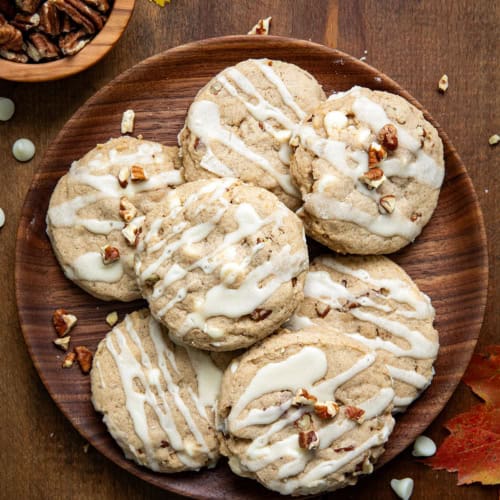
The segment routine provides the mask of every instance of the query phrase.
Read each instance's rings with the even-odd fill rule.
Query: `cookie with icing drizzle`
[[[247,183],[268,189],[290,208],[295,210],[302,204],[300,193],[292,181],[289,173],[290,153],[289,140],[300,122],[310,114],[325,97],[323,90],[314,77],[304,70],[290,63],[266,59],[244,61],[221,72],[200,90],[189,110],[185,126],[179,136],[186,176],[191,181],[204,178],[223,177],[237,177]]]
[[[147,309],[128,314],[100,343],[94,358],[91,374],[92,401],[95,409],[103,414],[103,420],[112,436],[122,449],[126,457],[153,471],[171,473],[214,466],[219,456],[219,450],[214,423],[214,406],[218,397],[222,375],[207,353],[174,344],[169,338],[167,330],[152,317]]]
[[[391,412],[394,393],[391,380],[387,370],[374,351],[326,326],[314,325],[296,332],[283,330],[259,343],[233,362],[224,373],[218,407],[218,425],[221,441],[221,453],[229,457],[229,465],[235,474],[256,479],[265,486],[282,494],[301,495],[331,491],[355,483],[359,475],[372,472],[374,463],[383,452],[385,443],[393,429],[394,421]]]
[[[141,297],[133,269],[134,240],[122,232],[128,229],[132,235],[140,229],[145,213],[171,189],[183,182],[177,147],[166,147],[158,143],[124,136],[99,145],[73,164],[66,175],[60,179],[52,195],[47,216],[47,233],[51,241],[53,249],[66,276],[89,293],[100,299],[130,301]]]
[[[155,206],[146,216],[135,259],[135,272],[144,297],[148,300],[152,314],[169,328],[171,334],[184,343],[201,349],[226,351],[247,347],[276,330],[293,312],[303,298],[303,284],[308,267],[308,256],[303,227],[298,217],[267,190],[245,184],[236,179],[225,178],[186,183],[168,194],[164,201]]]
[[[354,87],[349,91],[333,95],[328,101],[320,105],[292,140],[294,147],[291,163],[291,173],[303,196],[304,204],[299,213],[304,221],[308,235],[337,252],[356,254],[382,254],[394,252],[413,241],[428,222],[436,206],[444,174],[443,145],[436,129],[424,118],[422,113],[402,97],[386,92]]]
[[[433,325],[435,313],[428,296],[421,292],[404,270],[385,256],[320,256],[311,263],[304,289],[305,299],[288,325],[291,328],[300,328],[311,320],[315,322],[323,322],[340,329],[346,335],[377,351],[379,357],[386,365],[393,380],[395,393],[394,411],[404,411],[430,384],[434,373],[433,366],[439,347],[439,336]]]

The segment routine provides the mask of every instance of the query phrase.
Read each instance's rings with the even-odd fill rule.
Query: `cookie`
[[[244,184],[235,179],[225,178],[187,183],[173,191],[159,204],[147,214],[136,254],[136,272],[143,296],[148,300],[152,314],[169,328],[171,334],[184,343],[197,348],[219,351],[232,350],[246,347],[274,331],[290,316],[303,298],[303,283],[308,267],[308,256],[302,224],[296,215],[287,208],[271,193],[263,189]]]
[[[436,206],[444,175],[443,145],[437,131],[423,116],[422,112],[400,96],[385,92],[355,87],[349,91],[334,95],[315,110],[308,124],[304,125],[292,142],[295,146],[291,164],[291,173],[303,196],[304,204],[300,212],[309,236],[340,253],[365,254],[384,254],[394,252],[413,241],[428,222]]]
[[[103,300],[130,301],[141,297],[133,269],[134,240],[131,236],[124,237],[123,229],[133,235],[142,222],[144,214],[173,187],[183,182],[177,148],[164,146],[157,143],[124,136],[99,145],[71,165],[69,172],[60,179],[52,195],[47,216],[47,232],[58,260],[66,276],[90,294]]]
[[[147,308],[127,315],[100,343],[94,358],[91,374],[92,401],[96,410],[104,415],[103,420],[110,433],[122,449],[127,458],[154,471],[168,473],[214,466],[219,456],[219,449],[214,423],[214,406],[219,393],[222,373],[214,364],[207,353],[174,344],[169,338],[166,329],[153,319]]]
[[[338,329],[377,352],[379,359],[385,363],[393,380],[396,397],[394,401],[395,411],[402,411],[418,397],[430,384],[434,374],[433,365],[439,349],[439,336],[433,325],[435,313],[428,296],[422,293],[402,268],[384,256],[323,256],[315,259],[311,264],[304,289],[305,298],[288,327],[302,328],[309,318],[314,322],[321,320]]]
[[[218,408],[218,426],[221,431],[221,453],[229,457],[230,468],[238,475],[256,479],[265,486],[282,494],[304,495],[330,491],[355,483],[359,475],[372,472],[374,463],[383,452],[383,446],[393,429],[394,421],[391,411],[394,394],[390,377],[383,363],[378,360],[376,352],[326,326],[314,326],[297,332],[281,331],[253,347],[231,364],[224,374]]]
[[[185,126],[179,137],[186,177],[189,181],[217,177],[236,177],[247,183],[270,190],[291,209],[296,210],[302,203],[299,191],[291,180],[289,171],[290,155],[289,139],[299,122],[308,116],[319,103],[325,100],[324,92],[316,80],[306,71],[292,64],[266,59],[244,61],[221,72],[200,90],[189,110]]]

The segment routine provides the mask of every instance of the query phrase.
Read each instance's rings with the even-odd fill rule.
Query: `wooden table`
[[[18,325],[14,291],[14,263],[16,230],[24,197],[46,147],[73,112],[90,96],[116,75],[146,57],[182,43],[212,36],[246,33],[259,18],[273,16],[272,33],[311,40],[341,49],[358,57],[366,56],[368,62],[395,79],[418,99],[447,131],[467,166],[483,209],[489,238],[490,282],[486,315],[478,347],[499,342],[500,318],[500,290],[495,286],[500,278],[500,222],[498,157],[500,148],[488,146],[488,136],[500,132],[498,105],[499,71],[497,61],[500,14],[499,2],[459,0],[392,1],[324,0],[174,0],[164,10],[145,0],[138,0],[130,25],[120,42],[102,62],[84,73],[62,81],[42,84],[17,84],[0,80],[0,96],[8,96],[16,102],[17,111],[12,121],[0,124],[0,203],[6,214],[6,225],[0,232],[0,386],[1,400],[0,423],[0,499],[98,499],[178,498],[150,486],[122,471],[91,448],[85,453],[85,442],[58,410],[46,392],[31,362]],[[342,493],[342,498],[395,499],[389,485],[390,479],[411,476],[415,481],[414,499],[492,499],[498,497],[498,489],[476,486],[456,487],[456,474],[435,472],[413,460],[409,449],[366,481],[350,493]],[[477,399],[463,383],[426,433],[440,443],[446,434],[442,423],[476,403]],[[11,157],[11,145],[18,137],[28,137],[36,143],[38,153],[30,163],[20,164]],[[437,82],[443,73],[449,74],[450,88],[444,96],[437,92]]]

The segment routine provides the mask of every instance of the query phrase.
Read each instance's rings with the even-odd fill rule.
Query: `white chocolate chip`
[[[412,455],[416,457],[428,457],[434,455],[436,452],[436,445],[433,440],[426,436],[421,435],[415,440]]]
[[[489,145],[493,146],[499,143],[500,141],[500,135],[496,134],[490,136],[488,141],[489,143]]]
[[[24,138],[16,140],[12,147],[12,152],[15,159],[21,162],[26,162],[32,159],[35,154],[35,146],[31,140]]]
[[[124,112],[122,117],[121,126],[121,134],[132,133],[134,129],[135,112],[133,110],[129,109]]]
[[[5,214],[3,210],[3,209],[0,208],[0,229],[5,223]]]
[[[330,136],[334,135],[335,130],[344,128],[347,124],[348,120],[346,116],[343,112],[337,111],[330,111],[324,118],[324,125],[327,132]]]
[[[413,479],[409,478],[405,478],[400,480],[396,479],[392,479],[390,483],[391,487],[398,496],[400,498],[403,500],[408,500],[411,496],[413,491],[414,483]]]
[[[14,103],[11,99],[3,97],[0,97],[0,121],[7,121],[11,119],[14,114],[15,110],[15,105]]]

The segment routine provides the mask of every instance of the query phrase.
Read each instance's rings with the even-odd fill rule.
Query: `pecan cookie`
[[[330,491],[355,483],[358,476],[373,471],[373,465],[381,454],[394,425],[391,411],[394,394],[390,376],[375,352],[324,325],[314,326],[297,332],[281,331],[263,341],[232,362],[223,377],[218,408],[220,425],[221,453],[229,458],[229,466],[235,474],[256,479],[265,486],[282,494],[304,495]]]
[[[178,156],[178,150],[174,147],[169,148],[157,143],[124,136],[99,145],[73,164],[68,173],[60,179],[52,195],[47,216],[47,233],[52,243],[52,247],[66,276],[89,293],[100,299],[130,301],[141,297],[133,269],[133,259],[137,235],[146,212],[173,187],[183,182]]]
[[[189,110],[185,126],[179,137],[187,180],[192,181],[204,178],[223,177],[236,177],[248,183],[268,189],[291,209],[297,209],[301,204],[300,193],[290,178],[289,167],[289,139],[301,120],[307,117],[319,103],[325,100],[324,92],[316,80],[304,70],[292,64],[266,59],[244,61],[221,72],[200,90]]]
[[[104,414],[103,420],[111,434],[128,458],[143,466],[158,472],[177,472],[187,470],[197,470],[202,467],[215,465],[219,455],[214,418],[214,407],[218,397],[222,373],[215,365],[207,353],[174,344],[169,339],[167,330],[152,318],[148,310],[144,309],[127,315],[100,343],[95,356],[91,373],[92,402],[96,410]]]
[[[302,224],[296,215],[286,207],[269,191],[228,178],[196,181],[186,184],[169,193],[165,200],[147,213],[136,254],[136,273],[143,296],[148,300],[153,315],[168,327],[172,335],[184,343],[198,348],[217,351],[233,350],[249,346],[278,328],[293,312],[303,298],[303,283],[308,266],[308,256]]]
[[[390,93],[355,87],[349,91],[335,95],[316,109],[308,124],[302,127],[292,142],[295,146],[291,164],[291,174],[302,193],[304,204],[299,214],[303,219],[308,235],[337,252],[359,254],[381,254],[395,252],[415,239],[429,220],[436,206],[444,174],[443,145],[436,129],[424,119],[422,112],[401,97]]]

